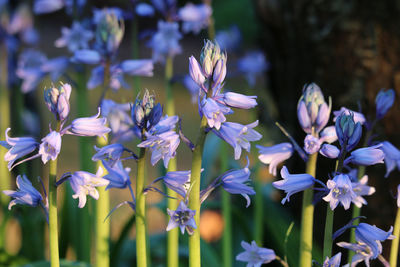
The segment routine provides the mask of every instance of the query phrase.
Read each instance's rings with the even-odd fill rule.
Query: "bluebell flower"
[[[95,148],[97,152],[92,158],[93,161],[106,160],[109,162],[111,167],[118,161],[120,160],[124,151],[124,146],[118,143],[114,143],[116,144],[111,144],[98,149],[95,145]]]
[[[278,189],[283,190],[287,193],[286,197],[280,202],[283,204],[287,201],[289,202],[290,200],[290,196],[294,194],[305,190],[312,187],[314,185],[315,179],[314,177],[308,174],[290,174],[287,169],[284,165],[281,170],[281,176],[283,180],[276,181],[272,183],[274,187]]]
[[[121,42],[124,35],[124,29],[125,31],[123,16],[122,18],[121,10],[117,8],[102,8],[104,9],[94,11],[94,16],[93,20],[96,25],[95,38],[95,44],[96,50],[100,52],[103,56],[108,57],[115,54]]]
[[[40,204],[40,203],[43,199],[40,193],[34,188],[32,184],[29,180],[25,175],[18,175],[16,179],[16,183],[19,190],[15,191],[11,190],[4,190],[3,193],[8,196],[9,196],[14,199],[9,202],[8,209],[10,210],[14,205],[19,204],[26,205],[34,207]]]
[[[167,209],[167,212],[170,217],[169,223],[168,224],[166,230],[169,231],[177,227],[179,227],[181,231],[183,235],[185,231],[185,228],[189,235],[192,235],[194,231],[197,227],[194,218],[196,211],[194,210],[189,209],[183,201],[181,201],[177,209],[173,210]]]
[[[320,148],[321,144],[321,142],[318,138],[313,136],[314,135],[309,134],[305,137],[304,142],[304,150],[309,154],[313,154],[318,152]]]
[[[395,238],[396,237],[392,235],[393,227],[392,227],[386,232],[380,229],[374,225],[374,226],[370,225],[366,223],[361,223],[356,227],[355,234],[356,240],[357,242],[365,244],[371,249],[372,253],[372,259],[374,259],[378,257],[382,252],[382,248],[381,241],[390,240]]]
[[[234,148],[235,160],[239,160],[242,150],[242,148],[249,152],[251,147],[250,142],[257,141],[261,139],[262,135],[252,129],[258,125],[258,120],[248,125],[243,125],[238,123],[228,122],[223,123],[218,131],[214,130],[213,131],[215,134],[225,141]]]
[[[241,244],[242,248],[246,251],[240,253],[236,256],[236,260],[238,261],[247,262],[247,267],[260,267],[262,264],[266,264],[276,259],[276,255],[274,251],[271,249],[264,248],[260,247],[258,247],[255,241],[252,241],[250,245],[248,242],[242,241]]]
[[[386,91],[385,92],[383,88],[382,90],[380,90],[376,97],[375,101],[376,105],[376,115],[377,119],[379,119],[383,118],[388,111],[393,105],[395,98],[395,93],[393,89],[390,89]]]
[[[251,182],[250,178],[250,171],[248,168],[249,162],[246,167],[242,169],[234,170],[230,170],[221,175],[220,180],[221,185],[224,189],[226,191],[232,194],[240,194],[247,200],[246,209],[250,204],[250,199],[248,195],[254,195],[255,193],[254,189],[247,184]]]
[[[241,42],[241,33],[239,29],[235,24],[228,29],[223,31],[217,31],[215,39],[222,49],[228,52],[236,51],[239,47]]]
[[[352,185],[353,191],[356,195],[356,197],[352,201],[357,207],[361,208],[363,204],[364,205],[367,205],[367,201],[362,197],[371,195],[375,192],[375,188],[367,185],[368,181],[368,176],[364,175],[360,180],[356,182],[352,182]]]
[[[20,57],[18,59],[18,63],[16,73],[17,76],[23,80],[22,84],[21,89],[23,93],[27,93],[33,91],[39,84],[45,75],[45,73],[41,70],[41,66],[47,61],[47,57],[42,53],[36,50],[28,49],[21,53]]]
[[[100,166],[96,174],[94,174],[84,171],[79,171],[72,173],[69,179],[71,187],[75,194],[72,197],[79,200],[78,208],[82,208],[85,206],[87,199],[86,195],[90,195],[94,199],[98,200],[99,194],[95,187],[107,186],[110,183],[109,180],[102,178],[103,172]]]
[[[214,128],[218,130],[219,130],[222,124],[226,121],[225,114],[228,114],[232,112],[232,110],[224,105],[220,104],[213,99],[211,98],[207,98],[205,97],[201,102],[201,112],[207,119],[208,125],[210,128]]]
[[[366,120],[365,116],[362,113],[353,111],[353,110],[348,109],[344,107],[341,107],[341,109],[333,112],[334,116],[334,117],[333,121],[336,122],[337,118],[342,114],[344,113],[346,115],[352,115],[355,123],[360,123],[361,125],[365,124]]]
[[[320,150],[319,149],[319,153],[328,158],[334,159],[338,157],[340,153],[340,151],[336,146],[328,144],[323,144]]]
[[[175,129],[176,125],[176,124],[179,120],[179,117],[175,115],[176,116],[170,116],[166,115],[160,119],[158,123],[151,128],[149,129],[149,133],[152,134],[160,134]]]
[[[132,118],[130,116],[127,112],[131,109],[131,103],[117,103],[112,100],[108,99],[104,99],[101,104],[101,115],[106,118],[110,128],[113,135],[113,140],[117,140],[120,142],[130,141],[134,136],[134,135],[131,129],[133,124]]]
[[[39,15],[42,14],[50,13],[54,12],[63,8],[65,4],[63,0],[35,0],[34,2],[33,9],[34,13]]]
[[[16,9],[12,16],[6,29],[8,33],[12,35],[14,34],[21,33],[29,29],[33,28],[33,17],[29,6],[25,4],[20,4]]]
[[[203,29],[207,27],[210,22],[210,18],[212,14],[212,10],[210,6],[206,4],[195,5],[191,3],[187,3],[185,6],[179,9],[178,14],[179,19],[183,21],[182,28],[183,32],[186,33],[192,32],[197,34]]]
[[[59,48],[63,47],[67,47],[70,52],[74,52],[78,50],[90,48],[88,44],[90,40],[92,40],[94,35],[93,32],[85,28],[82,24],[75,20],[72,24],[71,28],[63,27],[61,28],[62,36],[55,41],[55,46]]]
[[[136,14],[143,17],[150,17],[154,16],[155,11],[153,7],[147,3],[141,2],[136,5],[135,10]]]
[[[322,266],[323,267],[340,267],[341,257],[342,255],[341,252],[338,253],[329,259],[327,256]]]
[[[357,196],[353,190],[352,184],[349,176],[345,174],[338,174],[331,180],[330,178],[327,182],[327,188],[330,190],[328,195],[323,198],[325,201],[330,203],[330,207],[333,211],[340,202],[342,204],[345,210],[349,209],[351,203]]]
[[[397,167],[398,170],[400,170],[400,150],[398,149],[389,142],[387,141],[383,141],[385,142],[380,143],[381,145],[380,149],[384,152],[384,160],[386,167],[386,171],[385,178],[389,176],[390,173]]]
[[[237,93],[231,92],[226,92],[222,94],[223,98],[222,98],[224,103],[228,106],[236,108],[245,109],[249,109],[253,108],[258,105],[256,101],[257,97],[258,96],[249,96]]]
[[[330,108],[325,101],[324,96],[319,86],[314,83],[306,84],[303,88],[303,93],[298,103],[297,110],[297,114],[299,122],[304,131],[308,134],[319,133],[326,125],[329,119],[330,113]]]
[[[159,180],[162,179],[166,186],[180,195],[184,198],[186,198],[187,193],[190,186],[190,182],[191,172],[190,170],[188,171],[171,171],[166,173],[166,175],[155,180]]]
[[[358,243],[356,244],[344,242],[340,242],[336,244],[340,247],[342,247],[351,250],[355,252],[355,254],[352,258],[351,265],[351,267],[357,266],[356,265],[361,262],[364,261],[366,266],[368,267],[370,266],[369,262],[373,256],[372,252],[369,246],[363,243]]]
[[[100,63],[101,60],[101,56],[97,51],[88,49],[80,49],[82,50],[78,50],[74,51],[74,55],[71,59],[71,61],[77,63],[92,64],[94,65]]]
[[[247,53],[246,54],[243,58],[242,58],[238,60],[238,68],[239,72],[243,73],[245,76],[249,85],[254,88],[256,81],[257,76],[263,75],[268,69],[270,64],[266,61],[265,56],[261,51],[252,51]]]
[[[5,155],[3,160],[8,161],[8,169],[11,170],[15,161],[33,152],[38,146],[38,142],[36,142],[34,138],[30,137],[15,137],[13,138],[8,136],[8,134],[11,129],[7,128],[5,132],[6,141],[1,141],[0,144],[4,147],[8,149],[8,151]]]
[[[139,59],[135,60],[131,59],[129,60],[125,60],[121,62],[120,67],[123,72],[124,73],[129,75],[140,76],[150,77],[153,76],[153,67],[154,69],[153,61],[149,59]]]
[[[174,22],[170,22],[158,21],[158,30],[153,36],[148,45],[152,48],[153,52],[153,60],[156,62],[164,62],[167,56],[173,57],[181,52],[181,47],[178,41],[182,38],[182,34],[179,31],[179,27],[178,23]]]
[[[337,134],[336,133],[336,129],[334,125],[333,126],[329,126],[324,128],[320,133],[320,141],[322,142],[326,142],[330,144],[338,140]]]
[[[208,80],[212,77],[216,63],[220,60],[221,58],[226,65],[226,60],[227,56],[225,52],[221,51],[220,47],[219,47],[218,43],[208,40],[206,40],[201,52],[200,59],[200,63],[202,67],[203,73]]]
[[[106,126],[106,122],[107,122],[106,118],[99,118],[100,114],[100,110],[99,109],[99,113],[91,117],[80,118],[73,120],[71,124],[70,129],[67,133],[82,136],[96,136],[106,138],[106,134],[110,132],[112,130]]]
[[[257,145],[255,146],[259,149],[259,153],[260,155],[258,157],[261,162],[269,165],[269,172],[275,176],[277,175],[277,168],[279,164],[280,164],[291,157],[293,153],[293,148],[292,144],[288,143],[282,143],[272,146],[268,147]]]
[[[69,59],[66,57],[61,57],[53,58],[48,60],[42,64],[40,68],[43,73],[49,74],[52,81],[55,82],[64,74],[69,65]]]
[[[123,73],[122,69],[117,65],[112,65],[109,70],[110,72],[110,78],[108,86],[113,90],[116,91],[122,87],[126,89],[130,88],[129,84],[124,80]],[[104,66],[100,65],[92,69],[90,78],[89,79],[87,83],[87,85],[88,89],[92,89],[103,85],[104,83]]]
[[[351,156],[347,158],[344,162],[344,164],[352,163],[357,165],[366,166],[374,165],[380,163],[384,163],[384,152],[380,149],[378,149],[382,146],[380,144],[370,147],[360,148],[351,152]]]
[[[141,100],[137,98],[131,110],[131,116],[134,123],[142,132],[142,129],[147,130],[151,129],[155,125],[159,122],[162,116],[162,107],[158,102],[156,105],[154,95],[151,95],[147,89],[146,89]]]
[[[335,123],[336,133],[341,147],[345,147],[347,151],[351,151],[358,143],[361,137],[362,133],[362,127],[360,122],[355,122],[353,114],[347,115],[344,111],[342,114],[338,116],[336,121]]]
[[[71,93],[72,87],[68,84],[63,84],[57,88],[53,87],[54,88],[45,89],[44,92],[44,99],[47,106],[50,112],[51,111],[55,116],[56,120],[60,121],[64,121],[68,116],[70,111],[70,105],[69,101]]]
[[[190,76],[195,83],[199,86],[202,86],[205,82],[205,77],[203,73],[202,69],[200,65],[194,56],[191,56],[189,59],[189,72]]]
[[[47,136],[42,139],[42,143],[40,145],[38,154],[41,156],[42,160],[43,163],[46,164],[48,160],[55,160],[60,152],[62,139],[60,133],[56,131],[51,131]]]
[[[108,172],[103,178],[109,181],[109,183],[105,190],[107,190],[111,188],[118,188],[122,189],[125,188],[131,184],[129,173],[132,170],[129,168],[124,168],[121,161],[117,161],[114,165],[111,166],[110,162],[104,160],[102,161],[103,165],[107,171]]]
[[[177,148],[180,142],[179,135],[174,131],[169,131],[159,134],[151,135],[147,135],[147,139],[138,144],[138,147],[145,147],[150,149],[152,154],[151,157],[151,164],[154,165],[161,159],[163,159],[165,168],[167,168],[170,159],[175,157]]]

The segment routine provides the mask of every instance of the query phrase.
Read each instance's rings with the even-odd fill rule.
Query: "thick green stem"
[[[106,191],[104,187],[98,187],[97,189],[99,193],[99,198],[96,202],[96,215],[95,219],[96,231],[95,241],[96,245],[96,267],[109,267],[109,247],[110,225],[110,219],[105,220],[108,214],[110,209],[109,198],[109,191]],[[101,147],[107,144],[106,140],[98,136],[97,141],[97,146]],[[102,167],[104,175],[106,171],[102,165],[101,161],[98,161],[97,168]]]
[[[323,259],[325,259],[327,257],[331,257],[332,249],[332,236],[333,226],[334,212],[330,207],[328,203],[326,213],[325,229],[324,234],[323,255]]]
[[[398,208],[396,217],[395,222],[393,234],[396,238],[392,240],[392,242],[390,254],[390,266],[397,266],[398,251],[399,245],[400,227],[400,208]]]
[[[59,249],[58,236],[57,199],[57,189],[56,185],[57,177],[57,159],[49,161],[49,185],[48,189],[49,213],[49,237],[50,259],[51,267],[56,267],[60,266],[59,259]],[[57,131],[61,130],[60,129],[60,122],[57,123]]]
[[[228,267],[232,266],[232,218],[231,211],[232,213],[231,200],[230,193],[223,190],[222,193],[222,210],[224,221],[224,229],[222,238],[223,262],[223,266]],[[227,171],[228,169],[227,145],[227,144],[222,141],[220,153],[221,161],[221,173]]]
[[[300,241],[300,251],[299,266],[304,267],[310,267],[312,263],[312,254],[313,224],[314,206],[312,202],[313,200],[313,189],[311,188],[304,191],[303,195],[302,214],[301,220]],[[306,172],[314,177],[315,177],[316,171],[317,153],[313,153],[315,154],[310,155],[306,166]]]
[[[175,228],[167,232],[167,267],[175,267],[179,266],[179,228]],[[173,57],[167,57],[165,68],[165,77],[166,99],[166,113],[169,117],[175,115],[175,107],[172,89],[171,79],[173,75]],[[174,158],[170,159],[167,171],[168,172],[177,170],[177,161],[175,156]],[[177,200],[172,198],[168,198],[167,205],[170,210],[176,210],[178,205]],[[167,190],[167,194],[172,197],[176,198],[177,196],[176,192],[168,188]]]
[[[194,217],[197,227],[189,238],[189,267],[201,267],[200,238],[199,226],[200,218],[200,186],[202,158],[206,134],[205,130],[207,125],[207,120],[204,115],[201,121],[200,130],[197,142],[193,152],[192,159],[191,177],[190,184],[191,189],[189,199],[189,209],[197,211]]]
[[[145,148],[141,148],[139,157],[137,163],[137,170],[136,193],[136,218],[135,216],[136,224],[136,249],[137,267],[147,267],[147,261],[146,230],[146,208],[145,195],[143,192],[145,180],[145,156],[146,152]]]

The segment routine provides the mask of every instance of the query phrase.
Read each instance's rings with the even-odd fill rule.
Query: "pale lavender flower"
[[[131,59],[129,60],[125,60],[121,62],[120,67],[121,69],[125,74],[137,76],[142,76],[149,77],[153,76],[153,67],[154,69],[153,61],[150,59],[139,59],[135,60]]]
[[[393,89],[390,89],[386,91],[385,92],[383,88],[382,90],[380,90],[376,97],[375,101],[376,105],[376,115],[377,119],[379,119],[383,118],[388,111],[393,105],[395,98],[395,93]]]
[[[169,131],[159,134],[151,135],[147,135],[147,139],[140,143],[137,147],[145,147],[150,149],[152,154],[151,157],[151,164],[154,165],[161,159],[163,159],[165,168],[167,168],[170,159],[175,157],[177,148],[180,142],[179,135],[174,131]]]
[[[240,194],[247,200],[246,209],[250,204],[250,199],[248,195],[254,195],[255,193],[254,189],[248,185],[251,181],[249,177],[250,177],[250,170],[248,169],[249,161],[247,165],[244,169],[232,170],[228,171],[222,175],[220,179],[221,185],[225,190],[231,194]]]
[[[238,261],[247,262],[247,267],[259,267],[263,264],[266,264],[276,259],[276,257],[275,252],[271,249],[264,248],[260,247],[259,248],[254,240],[250,244],[242,240],[241,244],[242,248],[246,251],[240,253],[236,256],[236,260]]]
[[[210,17],[212,14],[212,10],[209,5],[203,4],[195,5],[191,3],[187,3],[184,7],[181,8],[178,12],[179,19],[183,21],[182,29],[184,33],[192,32],[198,34],[200,30],[206,28],[210,21]]]
[[[218,31],[215,38],[221,48],[229,52],[237,50],[239,48],[241,40],[241,33],[239,29],[235,24],[228,29],[223,31]]]
[[[47,57],[42,53],[35,50],[30,49],[23,51],[19,58],[16,73],[17,76],[23,80],[21,90],[24,94],[32,91],[39,85],[39,83],[46,74],[41,70],[41,66],[47,61]]]
[[[340,251],[339,253],[338,253],[329,259],[327,256],[324,262],[322,267],[340,267],[341,257],[342,255]]]
[[[95,115],[91,117],[79,118],[72,121],[70,130],[67,132],[70,134],[81,136],[97,136],[102,137],[106,139],[106,134],[112,130],[106,126],[106,122],[107,122],[106,118],[99,118],[100,114],[100,109],[98,113],[98,114]]]
[[[50,159],[54,161],[57,157],[60,152],[62,139],[60,133],[56,131],[51,131],[47,136],[42,139],[42,143],[40,145],[38,154],[41,155],[42,161],[45,165]]]
[[[381,145],[380,149],[384,152],[384,160],[386,167],[386,171],[385,178],[389,176],[390,173],[397,167],[398,170],[400,170],[400,150],[398,149],[389,142],[387,141],[383,141],[385,142],[380,143]]]
[[[195,83],[199,86],[202,86],[206,80],[201,67],[200,65],[194,56],[191,56],[189,59],[189,72],[190,76]]]
[[[329,126],[324,128],[320,133],[320,141],[322,142],[326,142],[330,144],[338,140],[337,134],[336,133],[336,129],[334,125],[333,126]]]
[[[157,181],[162,179],[166,186],[180,195],[184,198],[185,198],[188,191],[189,186],[190,188],[190,182],[191,172],[190,170],[188,171],[171,171],[166,173],[166,175],[155,180]]]
[[[174,22],[170,22],[158,21],[158,30],[153,36],[149,43],[149,47],[153,48],[153,60],[156,62],[164,62],[166,57],[168,56],[172,57],[180,53],[181,53],[181,46],[179,45],[179,41],[182,37],[182,35],[179,31],[179,27],[178,23]]]
[[[228,122],[223,123],[219,131],[213,130],[214,133],[234,148],[235,160],[239,160],[242,150],[242,148],[249,152],[251,147],[250,142],[257,141],[261,139],[262,135],[252,129],[258,125],[258,120],[248,125],[243,125],[238,123]]]
[[[70,52],[74,52],[78,50],[84,49],[88,49],[88,44],[91,39],[93,39],[93,32],[85,28],[82,24],[77,21],[74,21],[71,27],[72,28],[62,27],[61,31],[63,36],[55,41],[55,46],[59,48],[63,47],[67,47]]]
[[[364,175],[360,180],[356,182],[352,182],[352,185],[353,191],[356,195],[356,197],[351,201],[359,208],[363,207],[361,206],[363,205],[367,205],[367,201],[362,197],[371,195],[375,192],[375,188],[371,186],[368,186],[368,176]]]
[[[273,186],[278,189],[283,190],[287,193],[286,197],[282,199],[281,203],[284,204],[287,200],[289,203],[290,199],[290,196],[294,194],[305,190],[313,186],[315,181],[314,177],[308,174],[290,174],[287,169],[284,165],[281,170],[281,177],[284,179],[277,181],[273,182]]]
[[[275,176],[276,176],[277,172],[277,169],[278,165],[291,157],[293,153],[293,148],[292,144],[288,143],[282,143],[270,147],[266,147],[258,145],[255,146],[259,149],[259,153],[260,155],[258,157],[261,162],[269,165],[269,172]]]
[[[380,149],[378,149],[382,146],[380,144],[370,147],[360,148],[352,152],[351,151],[351,156],[347,158],[344,162],[344,164],[352,163],[358,165],[367,166],[374,165],[380,163],[384,163],[384,152]]]
[[[377,258],[382,252],[382,248],[381,241],[390,240],[396,237],[392,235],[393,227],[392,227],[386,232],[379,228],[375,226],[370,225],[366,223],[360,223],[356,228],[355,233],[356,241],[360,243],[366,244],[372,251],[372,259]]]
[[[74,51],[74,55],[71,59],[72,62],[78,63],[91,64],[95,65],[101,62],[101,56],[98,51],[87,49],[80,49],[82,50],[78,50]]]
[[[133,123],[132,119],[128,113],[126,113],[130,110],[132,103],[117,103],[112,100],[108,99],[104,99],[101,104],[101,115],[106,118],[114,138],[115,138],[120,142],[128,141],[132,139],[134,135],[131,129]]]
[[[117,161],[114,165],[112,165],[108,162],[104,160],[102,161],[103,165],[107,171],[107,173],[103,178],[109,181],[109,183],[105,190],[107,190],[111,188],[118,188],[122,189],[128,187],[131,183],[129,175],[129,172],[132,170],[129,168],[124,168],[121,161]]]
[[[252,87],[255,85],[257,76],[263,75],[264,72],[268,70],[270,64],[266,61],[265,56],[262,51],[252,51],[247,53],[246,54],[246,55],[238,61],[238,68],[239,72],[243,73],[245,76],[249,85]]]
[[[13,138],[8,136],[8,134],[11,129],[7,128],[5,132],[6,141],[1,141],[0,144],[1,145],[6,148],[10,150],[6,153],[3,160],[8,161],[8,169],[11,170],[15,161],[31,153],[37,148],[39,144],[35,140],[34,138],[30,137],[15,137]]]
[[[369,246],[363,243],[358,243],[356,244],[344,242],[340,242],[336,244],[340,247],[341,247],[354,251],[356,254],[352,257],[351,266],[352,267],[356,266],[360,262],[364,261],[366,266],[368,267],[370,266],[369,262],[373,256],[371,249]]]
[[[221,95],[222,97],[223,102],[228,106],[236,108],[245,109],[249,109],[253,108],[258,105],[256,101],[257,97],[258,96],[249,96],[237,93],[231,92],[226,92]]]
[[[333,121],[336,122],[337,118],[343,113],[346,115],[353,115],[353,118],[355,123],[359,122],[362,126],[366,121],[366,120],[365,116],[362,113],[353,111],[353,110],[348,109],[344,107],[341,107],[341,109],[337,111],[333,111],[334,117]]]
[[[40,204],[40,203],[43,199],[40,193],[34,188],[32,184],[29,180],[25,175],[18,175],[16,179],[16,182],[18,189],[17,191],[9,190],[4,190],[3,193],[8,196],[9,196],[14,199],[9,202],[8,209],[10,210],[14,205],[19,204],[26,205],[34,207]]]
[[[102,168],[100,166],[96,174],[94,174],[84,171],[79,171],[72,173],[69,179],[72,189],[75,194],[71,196],[75,199],[79,199],[78,208],[82,208],[85,206],[87,199],[86,195],[90,195],[94,199],[98,200],[99,194],[95,187],[107,186],[111,182],[101,177],[103,174]]]
[[[124,151],[124,146],[118,143],[114,143],[116,144],[111,144],[103,147],[101,148],[94,147],[97,152],[92,158],[93,161],[105,160],[109,161],[110,165],[112,166],[121,158]]]
[[[173,210],[167,209],[167,212],[170,217],[169,223],[168,224],[166,230],[169,231],[177,227],[179,227],[181,231],[183,235],[185,231],[185,228],[189,235],[192,235],[194,231],[197,227],[194,218],[196,211],[194,210],[189,209],[183,201],[181,201],[177,209]]]
[[[319,153],[328,158],[329,158],[333,159],[338,157],[340,153],[340,151],[336,146],[328,144],[323,144],[320,150],[319,149]]]
[[[222,124],[226,121],[225,114],[229,114],[233,111],[232,110],[224,105],[220,104],[213,99],[211,98],[204,98],[201,103],[201,112],[207,119],[208,125],[210,128],[214,128],[218,130],[220,129]]]
[[[39,15],[42,14],[51,13],[55,11],[59,10],[63,8],[65,4],[63,0],[35,0],[33,8],[34,13]]]
[[[321,144],[321,142],[318,138],[313,136],[313,135],[308,134],[305,138],[304,141],[304,150],[309,154],[313,154],[318,152],[320,148]]]
[[[176,124],[179,120],[179,117],[175,115],[176,116],[170,116],[166,115],[160,119],[158,123],[150,128],[149,131],[150,134],[160,134],[175,129],[176,125]]]
[[[155,12],[154,8],[150,5],[146,3],[142,2],[143,3],[138,3],[135,8],[135,11],[137,15],[145,17],[150,17],[154,16]]]
[[[330,191],[328,195],[323,198],[325,201],[330,203],[330,207],[333,211],[340,202],[342,204],[345,210],[349,209],[351,203],[357,196],[353,190],[351,181],[348,175],[344,174],[338,174],[331,180],[330,178],[327,182],[327,187]]]

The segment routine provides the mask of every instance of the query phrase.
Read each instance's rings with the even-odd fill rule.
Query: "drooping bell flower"
[[[298,103],[297,110],[297,114],[299,122],[304,131],[308,134],[319,133],[326,125],[329,119],[330,113],[330,108],[326,102],[319,86],[314,83],[312,83],[304,86],[302,95]]]
[[[179,43],[179,40],[182,39],[182,35],[179,31],[179,24],[176,22],[166,22],[160,20],[157,25],[157,32],[153,36],[148,44],[151,49],[152,47],[152,57],[155,62],[165,62],[166,57],[173,57],[178,54],[181,53],[182,49]]]
[[[320,150],[319,149],[319,153],[328,158],[329,158],[333,159],[338,157],[340,153],[340,151],[336,146],[328,144],[323,144]]]
[[[73,120],[67,133],[79,136],[96,136],[106,138],[106,134],[110,132],[112,130],[106,126],[107,121],[106,118],[100,118],[100,109],[97,115],[95,115],[91,117],[89,117],[80,118]]]
[[[197,35],[202,29],[206,28],[210,22],[210,17],[212,13],[212,10],[210,6],[206,4],[195,5],[191,3],[187,3],[184,7],[180,8],[178,12],[178,16],[181,21],[183,21],[182,28],[183,32],[186,33],[192,32]]]
[[[258,267],[264,264],[266,264],[276,259],[276,255],[275,253],[272,249],[262,248],[263,247],[258,247],[255,241],[252,241],[251,244],[248,243],[242,240],[241,244],[242,248],[246,251],[240,253],[236,256],[236,260],[238,261],[247,262],[247,266],[250,267]]]
[[[102,161],[103,165],[107,171],[108,172],[103,178],[109,181],[109,183],[105,190],[107,190],[111,188],[118,188],[122,189],[127,187],[131,184],[130,180],[129,173],[132,170],[129,168],[124,168],[121,162],[121,161],[116,162],[112,167],[109,162],[108,162],[104,160]]]
[[[116,143],[115,144],[111,144],[98,149],[95,145],[95,148],[97,152],[92,158],[93,161],[106,160],[110,162],[110,166],[112,166],[121,158],[124,151],[124,147],[122,144]]]
[[[279,164],[283,162],[292,156],[293,152],[293,148],[292,144],[288,143],[282,143],[270,147],[266,147],[258,145],[255,146],[259,149],[259,153],[260,155],[258,157],[261,162],[269,165],[269,172],[275,176],[276,176],[277,172],[277,168]]]
[[[400,169],[400,150],[398,149],[389,142],[387,141],[383,141],[385,142],[380,143],[381,145],[380,149],[384,152],[384,160],[386,167],[386,171],[385,178],[389,176],[389,175],[393,170],[397,168],[399,171]]]
[[[360,180],[356,182],[352,182],[352,186],[353,190],[357,197],[352,200],[352,201],[357,207],[361,208],[362,206],[367,204],[367,201],[362,197],[371,195],[375,192],[375,188],[371,186],[368,186],[368,176],[364,175]]]
[[[183,235],[185,231],[185,228],[189,235],[192,235],[194,231],[197,227],[194,218],[196,211],[194,210],[189,209],[183,201],[181,201],[177,209],[173,210],[167,209],[167,212],[170,217],[169,223],[168,224],[166,230],[169,231],[177,227],[179,227],[181,231]]]
[[[351,202],[358,196],[354,193],[351,181],[349,176],[345,174],[338,174],[331,180],[327,180],[327,188],[330,190],[328,195],[323,198],[325,201],[330,203],[330,207],[333,211],[337,206],[340,202],[342,204],[345,210],[349,209]]]
[[[366,244],[371,249],[372,253],[372,259],[377,258],[382,252],[382,248],[381,241],[390,240],[396,237],[392,235],[393,227],[390,228],[387,232],[375,226],[364,223],[360,223],[356,228],[355,233],[356,241],[360,243]]]
[[[329,259],[327,256],[322,266],[323,267],[340,267],[341,257],[342,255],[341,252],[338,253]]]
[[[378,149],[382,146],[380,144],[370,147],[360,148],[351,152],[351,156],[347,158],[344,162],[344,164],[352,163],[357,165],[366,166],[374,165],[380,163],[384,163],[384,156],[385,156],[384,152],[380,149]]]
[[[32,184],[29,180],[25,175],[18,175],[16,179],[16,182],[18,190],[17,191],[9,190],[4,190],[3,193],[8,196],[9,196],[14,199],[12,200],[11,200],[8,206],[9,211],[13,206],[17,204],[26,205],[34,207],[40,204],[40,203],[43,199],[40,193],[34,188]]]
[[[388,111],[393,105],[395,98],[395,93],[393,89],[391,89],[384,91],[384,89],[380,90],[376,97],[375,101],[376,105],[376,115],[377,119],[382,119]]]
[[[89,42],[94,36],[93,32],[85,28],[82,24],[75,20],[72,24],[71,28],[63,27],[61,28],[62,36],[55,41],[55,46],[59,48],[62,47],[67,47],[70,52],[74,52],[78,50],[84,49],[88,49],[89,45],[88,44]]]
[[[42,161],[45,165],[50,159],[54,161],[58,156],[59,152],[60,154],[62,139],[60,133],[56,131],[51,131],[47,136],[42,139],[42,143],[40,145],[38,154],[42,157]]]
[[[322,142],[326,142],[330,144],[338,140],[337,133],[336,135],[336,130],[335,126],[330,126],[326,127],[321,131],[319,137],[320,135],[320,141]]]

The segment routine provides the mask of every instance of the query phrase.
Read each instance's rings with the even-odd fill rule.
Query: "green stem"
[[[179,229],[175,228],[167,232],[167,267],[175,267],[179,266]],[[165,68],[165,77],[166,99],[166,113],[169,117],[175,115],[175,107],[172,89],[171,79],[173,75],[173,57],[167,57]],[[178,205],[177,200],[172,198],[168,198],[167,203],[167,207],[171,210],[176,210]],[[175,156],[174,158],[170,159],[167,171],[168,172],[177,170],[177,161]],[[167,187],[167,194],[172,197],[177,198],[177,193]]]
[[[147,265],[146,228],[146,211],[145,194],[143,193],[145,178],[145,148],[141,148],[139,157],[137,161],[137,170],[136,193],[136,215],[135,219],[136,223],[136,249],[137,267],[146,267]]]
[[[312,253],[313,225],[314,205],[312,204],[313,198],[313,189],[311,188],[304,191],[303,195],[302,214],[301,220],[300,239],[300,253],[299,266],[306,267],[310,267],[312,263]],[[315,177],[316,172],[317,152],[309,156],[306,167],[306,172],[314,177]]]
[[[254,239],[259,246],[262,246],[263,240],[263,199],[262,184],[259,178],[259,176],[255,182],[255,193],[256,191],[255,198],[255,218],[254,216],[255,224]]]
[[[57,189],[56,185],[57,177],[57,159],[53,160],[50,160],[49,165],[49,185],[48,189],[49,213],[49,238],[50,246],[49,244],[50,252],[50,259],[51,267],[56,267],[60,266],[59,259],[59,252],[58,233],[58,229],[57,206]],[[60,129],[60,122],[57,122],[57,131],[61,130]]]
[[[328,202],[326,213],[326,218],[324,235],[323,254],[323,259],[325,259],[327,257],[331,257],[332,249],[332,234],[333,226],[334,212],[330,207],[329,203]]]
[[[81,209],[78,209],[77,216],[78,225],[81,226],[76,230],[78,231],[77,254],[77,259],[81,261],[90,262],[91,235],[90,218],[89,209],[89,205],[85,205],[85,207]],[[77,74],[77,99],[78,117],[85,117],[89,115],[88,109],[89,107],[88,105],[89,101],[86,86],[86,77],[84,69],[83,71]],[[87,140],[86,138],[80,136],[79,141],[80,167],[82,171],[94,172],[94,166],[93,162],[91,158],[93,147],[91,140]]]
[[[396,238],[392,240],[392,242],[390,254],[390,266],[397,266],[398,250],[399,246],[400,222],[400,208],[398,208],[396,217],[394,227],[393,235],[397,237]]]
[[[231,200],[230,193],[223,190],[222,193],[222,210],[224,221],[224,229],[222,238],[223,258],[223,266],[228,267],[232,266],[232,218],[231,211],[232,213]],[[220,154],[221,160],[221,173],[228,170],[227,144],[222,141]]]
[[[189,197],[189,209],[197,211],[194,217],[197,227],[189,238],[189,267],[201,267],[200,238],[199,226],[200,218],[200,186],[202,158],[206,134],[207,119],[203,115],[200,126],[200,130],[196,145],[193,152],[192,159],[191,177],[190,184],[191,191]]]

